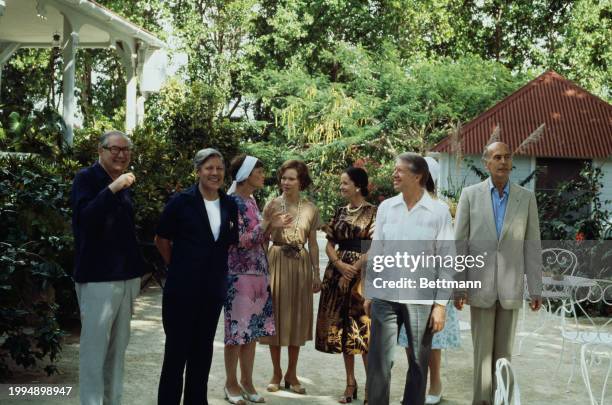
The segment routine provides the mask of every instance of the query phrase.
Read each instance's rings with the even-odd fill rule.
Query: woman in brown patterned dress
[[[319,351],[329,353],[343,353],[347,383],[345,391],[339,402],[348,403],[357,398],[358,387],[354,372],[354,356],[361,354],[366,369],[370,322],[364,311],[363,284],[361,278],[361,261],[362,241],[371,239],[374,229],[376,207],[366,202],[364,197],[368,194],[368,176],[364,169],[351,167],[342,174],[340,190],[342,197],[349,201],[348,205],[340,207],[329,224],[324,227],[328,239],[326,251],[330,261],[326,269],[321,287],[321,294],[317,319],[315,347]]]

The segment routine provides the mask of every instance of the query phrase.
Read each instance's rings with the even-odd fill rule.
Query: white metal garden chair
[[[576,364],[576,358],[581,347],[587,344],[595,344],[612,345],[612,317],[601,319],[594,318],[587,307],[591,307],[601,304],[608,307],[612,306],[612,280],[596,280],[595,285],[575,288],[569,300],[560,308],[562,316],[561,321],[561,334],[563,341],[557,370],[562,363],[565,347],[567,343],[573,344],[577,347],[573,350],[572,367],[571,372],[565,389],[568,390],[573,377]]]
[[[521,355],[522,346],[524,341],[527,337],[536,335],[547,326],[548,322],[560,314],[560,310],[553,311],[552,306],[553,302],[561,300],[569,300],[571,293],[571,289],[566,286],[559,286],[543,284],[542,298],[543,302],[539,315],[538,327],[533,332],[525,333],[525,320],[528,309],[527,304],[529,298],[529,294],[525,278],[521,321],[519,327],[519,335],[523,335],[519,341],[518,354]],[[577,256],[572,252],[568,250],[560,248],[549,248],[542,250],[542,257],[543,275],[554,277],[574,276],[578,263]]]
[[[496,370],[495,375],[496,383],[496,387],[494,399],[494,405],[511,405],[510,398],[511,396],[513,405],[520,405],[520,391],[516,377],[510,362],[505,358],[499,358],[496,363]]]
[[[612,370],[612,344],[587,343],[582,346],[580,359],[582,376],[586,388],[588,392],[591,405],[604,405],[607,391],[607,382]],[[602,369],[604,373],[602,383],[601,395],[598,403],[598,396],[593,393],[593,383],[591,376],[594,368]]]

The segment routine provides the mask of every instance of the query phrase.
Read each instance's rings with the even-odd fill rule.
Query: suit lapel
[[[221,222],[219,238],[219,241],[227,236],[226,231],[230,229],[228,224],[229,218],[228,201],[228,197],[220,191],[220,204]]]
[[[482,183],[482,192],[480,193],[482,197],[482,207],[484,207],[484,211],[483,214],[488,227],[490,232],[494,236],[494,240],[498,239],[497,238],[497,233],[494,218],[494,214],[492,201],[491,192],[488,180],[486,180]]]
[[[508,199],[508,205],[507,205],[503,223],[502,231],[499,239],[502,240],[505,234],[508,230],[512,223],[517,212],[518,208],[520,204],[520,190],[515,185],[511,183],[510,185]]]

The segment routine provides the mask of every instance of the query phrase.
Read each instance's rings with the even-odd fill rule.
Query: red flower
[[[365,159],[361,158],[359,158],[354,162],[353,166],[357,168],[364,168],[366,163]]]
[[[575,240],[578,241],[583,241],[587,238],[586,237],[584,233],[585,232],[578,232],[575,237]]]

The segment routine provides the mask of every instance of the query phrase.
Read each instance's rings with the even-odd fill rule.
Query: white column
[[[127,133],[131,133],[137,124],[137,113],[138,109],[137,102],[137,77],[133,69],[126,76],[126,114],[125,129]]]
[[[123,39],[116,49],[121,58],[123,66],[125,70],[126,78],[126,86],[125,131],[130,134],[137,125],[138,119],[137,92],[137,78],[136,61],[137,57],[135,51],[135,42],[131,39]]]
[[[143,85],[142,81],[144,77],[144,67],[147,60],[147,56],[148,44],[144,43],[138,40],[136,43],[137,48],[135,64],[137,77],[137,82],[140,86],[140,94],[137,98],[136,107],[136,125],[139,126],[143,125],[145,116],[145,103],[148,96],[148,92],[143,90]]]
[[[17,43],[9,43],[4,46],[0,47],[0,101],[1,99],[2,72],[3,68],[6,63],[14,53],[21,45]]]
[[[147,99],[147,93],[141,93],[141,94],[137,99],[137,125],[139,126],[143,124],[144,123],[145,113],[145,103]]]
[[[64,135],[64,140],[68,145],[72,145],[74,136],[75,106],[75,74],[76,54],[79,38],[79,34],[73,28],[67,17],[64,17],[63,42],[63,60],[64,64],[63,73],[63,111],[62,115],[66,125],[66,131]]]

